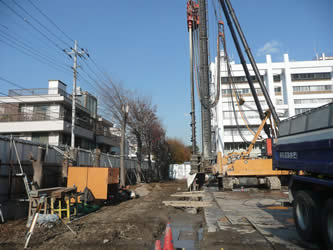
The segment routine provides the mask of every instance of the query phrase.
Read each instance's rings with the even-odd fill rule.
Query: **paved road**
[[[204,234],[201,249],[293,249],[319,249],[314,245],[308,244],[302,241],[297,234],[292,216],[292,208],[281,206],[282,202],[288,201],[288,196],[286,191],[271,191],[254,189],[250,189],[222,192],[213,187],[206,187],[204,200],[213,202],[213,207],[203,209],[208,232]]]

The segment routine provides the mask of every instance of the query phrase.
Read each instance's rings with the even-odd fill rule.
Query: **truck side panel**
[[[278,144],[273,147],[273,169],[297,170],[301,170],[314,173],[328,175],[333,175],[333,139],[324,139],[326,140],[311,141],[295,143],[285,144]]]

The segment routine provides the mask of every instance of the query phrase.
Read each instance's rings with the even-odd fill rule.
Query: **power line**
[[[48,40],[55,46],[65,52],[60,46],[53,41],[46,35],[20,14],[12,8],[2,0],[0,0],[4,5],[8,8],[17,16],[30,25],[39,33]],[[95,68],[102,74],[97,74],[89,65],[89,64],[84,61],[84,62],[89,69],[98,79],[101,83],[103,81],[102,78],[104,78],[108,81],[109,77],[106,75],[105,71],[100,68],[93,58],[89,57],[89,54],[87,53],[88,56],[91,61],[94,64]],[[73,39],[66,34],[63,30],[44,13],[30,0],[29,0],[30,4],[42,15],[51,23],[64,35],[70,40],[73,41]],[[67,45],[69,44],[63,41],[63,40],[59,38],[44,25],[37,19],[30,14],[20,5],[14,0],[13,1],[16,6],[17,6],[40,25],[58,39],[60,40]],[[97,82],[88,72],[83,69],[82,70],[93,82]],[[94,86],[81,75],[81,78],[85,80],[89,85],[96,89]],[[26,51],[19,50],[23,53],[28,54],[24,52]],[[7,42],[7,45],[12,47],[14,47],[9,44]],[[32,54],[34,52],[28,51]],[[1,42],[5,43],[5,40]],[[80,50],[84,51],[82,48]],[[45,58],[42,59],[46,60]],[[32,49],[31,46],[30,49]]]
[[[11,81],[0,76],[0,80],[16,87],[20,89],[21,90],[27,90],[23,87],[21,86],[23,85],[20,85]],[[39,97],[48,101],[50,101],[49,99],[42,95],[34,95],[38,97]]]
[[[85,81],[97,92],[97,88],[85,78],[78,72],[78,74],[82,80],[83,79]],[[90,75],[82,68],[82,65],[80,68],[82,71],[83,72],[94,82],[96,82],[96,80],[92,79]],[[97,86],[98,88],[98,85]]]
[[[22,112],[14,115],[16,115],[20,114],[24,115],[26,114],[29,115],[38,114],[42,115],[46,115],[47,114],[41,111],[33,111],[32,113],[26,112]],[[19,102],[20,103],[24,103],[26,107],[27,105],[27,103],[23,101],[16,97],[6,95],[5,93],[1,92],[0,93],[2,95],[4,96],[2,97],[6,97],[18,100]],[[1,103],[12,106],[16,108],[18,107],[16,105],[12,103],[6,102],[0,100],[0,104]],[[61,118],[58,116],[54,116],[48,115],[48,117],[56,119],[57,119]],[[50,111],[47,113],[52,114],[56,114],[60,115],[60,112],[52,112]],[[12,115],[14,114],[1,114],[0,112],[0,116],[3,115]]]
[[[46,54],[47,54],[54,49],[53,45],[49,43],[45,43],[45,41],[40,39],[34,40],[34,41],[27,39],[27,37],[22,35],[20,31],[18,32],[12,31],[14,30],[5,25],[1,24],[0,25],[0,30],[6,34],[7,35],[13,37],[17,38],[16,39],[26,43],[30,45],[34,44],[35,41],[38,41],[38,49],[45,52],[43,53]],[[22,30],[26,30],[26,24],[19,23],[15,22],[12,22]],[[52,55],[59,60],[59,59],[61,55],[61,59],[63,62],[63,54],[57,53]]]
[[[108,80],[109,82],[109,77],[105,72],[105,71],[100,68],[91,56],[89,58],[93,63],[95,66],[105,78],[107,82]]]
[[[51,34],[60,41],[66,45],[64,46],[70,46],[69,44],[64,41],[60,38],[54,33],[49,29],[42,23],[36,18],[30,14],[30,13],[14,0],[12,0],[16,6],[17,6],[25,13],[29,16],[42,27],[48,32]]]
[[[56,59],[44,54],[27,44],[8,34],[0,33],[0,36],[10,41],[15,44],[19,47],[40,58],[56,66],[65,70],[69,70],[69,68],[64,67],[62,64],[54,62],[56,61]],[[14,46],[13,44],[10,45]]]
[[[20,48],[9,43],[8,42],[1,39],[0,38],[0,42],[1,42],[12,48],[17,50],[26,55],[33,58],[38,61],[44,64],[46,63],[47,64],[51,67],[56,68],[54,67],[58,67],[55,69],[62,71],[66,73],[68,73],[66,70],[65,72],[63,68],[59,68],[59,66],[50,64],[47,60],[46,62],[37,57],[32,54],[30,54],[22,49],[20,49]]]
[[[103,82],[105,80],[102,80],[98,74],[94,71],[86,61],[83,61],[89,70],[97,77],[100,82]]]
[[[22,20],[28,24],[36,31],[50,42],[56,47],[62,51],[63,51],[63,48],[62,48],[56,43],[46,35],[37,28],[27,19],[20,14],[14,9],[2,0],[0,0],[2,4],[3,4],[14,13],[17,17],[22,19]]]
[[[34,9],[35,7],[40,13],[41,14],[52,24],[64,35],[72,42],[74,43],[75,41],[70,37],[61,29],[60,28],[55,22],[53,22],[51,18],[50,18],[44,13],[30,0],[28,0],[33,7],[34,5]]]
[[[73,42],[76,42],[73,39],[68,36],[65,32],[61,30],[59,26],[54,22],[44,13],[34,4],[33,4],[31,0],[29,0],[30,4],[34,6],[46,19],[50,22],[63,34],[70,40]],[[95,73],[95,75],[98,79],[99,77],[91,68],[88,63],[84,60],[83,61],[87,66],[94,75]],[[90,76],[90,74],[83,69],[81,65],[81,69],[93,82],[97,82]],[[87,81],[90,85],[91,86],[95,89],[95,87],[88,81]],[[84,49],[80,47],[78,47],[82,50],[80,51],[84,51]],[[67,47],[72,47],[69,45],[67,43],[65,44],[69,46]],[[90,54],[86,53],[88,57],[90,56],[88,55]],[[45,27],[44,24],[43,27]],[[16,0],[12,0],[14,1]],[[38,21],[37,19],[36,21]]]

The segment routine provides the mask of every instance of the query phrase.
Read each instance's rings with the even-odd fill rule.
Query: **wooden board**
[[[77,190],[77,188],[75,187],[63,187],[63,188],[52,192],[51,195],[52,197],[57,198],[61,198],[63,194],[71,193],[71,192],[75,193]]]
[[[209,207],[213,205],[209,202],[197,201],[163,201],[162,203],[167,206],[180,207]]]
[[[195,193],[195,194],[199,193],[203,193],[206,191],[193,191],[189,192],[178,192],[176,193],[186,194],[190,194]]]
[[[176,193],[171,195],[173,197],[203,197],[204,195],[204,193]]]
[[[42,195],[48,195],[48,196],[53,192],[57,190],[63,189],[65,187],[53,187],[51,188],[47,188],[35,190],[30,191],[31,198],[32,197],[37,198],[41,196]]]

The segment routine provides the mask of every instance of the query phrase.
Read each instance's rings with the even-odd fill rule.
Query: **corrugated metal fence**
[[[21,161],[30,161],[30,157],[36,157],[38,148],[40,146],[47,147],[46,153],[46,157],[44,162],[47,164],[57,165],[61,166],[63,159],[63,155],[58,152],[53,148],[51,146],[38,144],[32,142],[15,139],[18,152]],[[93,151],[82,149],[78,149],[78,153],[77,166],[89,166],[93,165],[95,154]],[[100,158],[100,163],[101,167],[120,167],[120,161],[119,156],[107,154],[102,152]],[[9,138],[5,137],[0,137],[0,160],[3,162],[9,162],[10,152],[10,142]],[[125,159],[125,168],[130,169],[135,167],[136,163],[136,159]],[[149,162],[145,161],[141,164],[143,169],[148,169],[148,163]],[[15,165],[17,162],[16,155],[13,159]]]
[[[32,168],[31,158],[36,159],[39,145],[47,149],[43,167],[48,170],[48,177],[49,175],[47,186],[51,186],[57,183],[57,179],[59,177],[64,157],[60,152],[48,145],[43,145],[27,141],[15,139],[15,142],[19,157],[23,166],[24,170],[31,179],[33,173]],[[0,137],[0,201],[6,199],[8,194],[9,176],[9,169],[12,158],[12,163],[17,169],[18,163],[15,150],[11,147],[10,139],[7,137]],[[93,166],[96,155],[93,151],[82,149],[78,149],[77,160],[77,166]],[[100,167],[111,167],[120,168],[120,160],[119,156],[101,153],[100,158]],[[133,185],[135,181],[135,172],[137,163],[136,159],[125,159],[125,168],[127,169],[128,181]],[[147,181],[157,176],[157,168],[156,170],[153,162],[150,170],[147,162],[145,160],[142,164],[143,181]],[[17,180],[18,185],[23,180]]]

